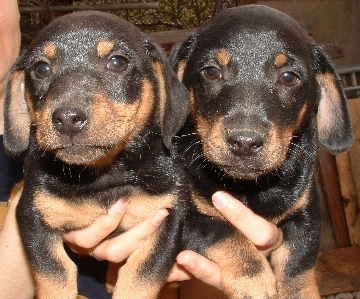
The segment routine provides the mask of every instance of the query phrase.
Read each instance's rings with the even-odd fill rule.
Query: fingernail
[[[120,199],[116,201],[111,208],[111,209],[115,209],[118,212],[123,212],[125,211],[128,204],[128,201],[122,200],[124,199]]]
[[[195,268],[195,264],[193,260],[194,259],[190,259],[188,260],[184,263],[181,265],[185,268],[191,270]]]
[[[153,217],[151,221],[152,223],[152,224],[156,225],[160,225],[163,221],[169,214],[169,213],[166,209],[162,209],[158,211],[157,211]]]
[[[226,194],[222,192],[216,192],[212,197],[213,204],[214,204],[216,208],[221,209],[225,208],[228,205],[229,201],[229,200]]]

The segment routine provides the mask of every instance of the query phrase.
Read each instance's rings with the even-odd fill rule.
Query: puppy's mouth
[[[99,146],[81,145],[77,144],[75,145],[71,145],[64,147],[60,147],[54,150],[54,152],[57,158],[65,163],[75,165],[100,165],[98,164],[106,165],[111,163],[114,159],[117,152],[115,149],[111,149]]]
[[[280,152],[274,153],[270,153],[265,151],[260,154],[253,156],[242,156],[240,157],[235,155],[229,150],[222,150],[224,151],[217,152],[211,151],[213,152],[204,151],[204,155],[208,161],[215,165],[228,176],[236,179],[247,180],[255,180],[262,176],[266,174],[272,173],[276,173],[278,169],[282,167],[286,157],[286,152],[282,155],[280,155]]]
[[[263,167],[265,166],[256,166],[251,164],[249,165],[241,163],[239,164],[226,165],[226,164],[217,163],[218,168],[220,169],[229,176],[236,179],[249,180],[254,180],[268,173],[272,173],[272,172],[276,171],[277,167],[275,166]]]

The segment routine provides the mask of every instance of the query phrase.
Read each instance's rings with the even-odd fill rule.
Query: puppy
[[[174,48],[171,55],[171,62],[180,79],[190,91],[191,114],[176,143],[193,184],[194,196],[197,208],[188,219],[183,237],[187,247],[201,253],[218,263],[222,271],[222,289],[229,298],[320,298],[315,282],[314,267],[319,247],[320,219],[319,196],[314,173],[319,143],[332,153],[339,153],[348,149],[352,141],[351,126],[345,96],[339,79],[330,60],[308,36],[297,22],[287,15],[268,7],[251,5],[226,10],[218,14],[200,29]],[[236,197],[258,214],[277,225],[284,232],[284,240],[281,246],[270,255],[270,265],[242,235],[220,217],[210,202],[211,195],[217,190],[225,190]]]
[[[168,208],[171,214],[140,250],[134,253],[120,271],[112,298],[156,298],[180,249],[181,228],[189,197],[182,175],[181,163],[172,158],[170,153],[171,139],[184,123],[188,110],[188,91],[177,79],[162,51],[135,27],[113,15],[97,12],[80,12],[59,18],[39,33],[25,53],[18,59],[11,72],[5,100],[5,128],[4,145],[8,152],[15,155],[28,150],[25,166],[24,188],[16,213],[21,236],[36,281],[37,299],[77,298],[76,276],[77,269],[64,250],[62,234],[87,227],[119,198],[129,202],[125,215],[116,233],[126,231],[162,207]]]

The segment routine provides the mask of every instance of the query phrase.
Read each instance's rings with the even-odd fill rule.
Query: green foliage
[[[145,32],[155,32],[182,29],[196,28],[200,26],[218,12],[225,8],[233,6],[253,3],[257,1],[231,0],[190,0],[188,1],[182,0],[104,0],[18,0],[19,8],[28,7],[42,7],[41,12],[21,12],[22,45],[25,46],[29,43],[39,30],[56,18],[64,14],[72,12],[72,6],[91,5],[100,5],[126,3],[133,3],[160,2],[159,9],[143,9],[121,10],[111,10],[110,12],[120,16],[138,27]],[[54,6],[68,6],[68,11],[57,12],[50,8]]]

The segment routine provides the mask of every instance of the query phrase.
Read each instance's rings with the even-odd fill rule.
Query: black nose
[[[258,134],[254,132],[238,132],[240,131],[228,135],[227,141],[229,145],[230,150],[237,156],[241,157],[242,156],[249,156],[253,155],[257,153],[262,149],[264,142],[263,138]]]
[[[67,135],[72,136],[76,134],[82,130],[85,126],[87,122],[87,114],[80,108],[75,107],[73,108],[58,108],[53,112],[52,119],[53,125],[58,132],[62,134],[66,134]]]

